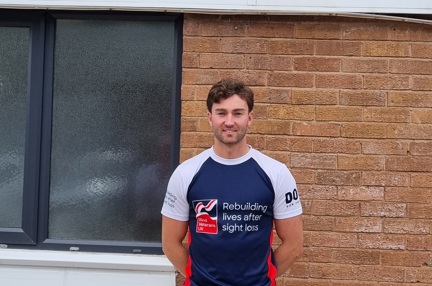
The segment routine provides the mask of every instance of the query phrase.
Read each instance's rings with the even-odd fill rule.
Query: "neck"
[[[223,158],[228,159],[235,159],[243,156],[248,153],[248,152],[250,148],[245,142],[242,144],[232,144],[234,145],[226,144],[217,144],[220,142],[215,142],[213,149],[216,155]]]

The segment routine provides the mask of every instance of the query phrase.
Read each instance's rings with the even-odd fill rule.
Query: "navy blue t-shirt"
[[[273,219],[281,219],[293,217],[301,214],[302,210],[294,179],[285,165],[251,148],[245,156],[235,159],[225,159],[217,156],[211,148],[177,167],[170,180],[161,214],[173,219],[189,222],[188,242],[189,246],[189,255],[185,285],[202,286],[223,285],[238,286],[242,285],[255,286],[275,285],[276,267],[272,251],[273,235]]]

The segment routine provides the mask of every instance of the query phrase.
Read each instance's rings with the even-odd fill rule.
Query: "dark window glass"
[[[22,226],[23,186],[24,170],[25,137],[28,72],[29,50],[29,28],[7,27],[0,27],[0,128],[1,132],[0,139],[0,227],[8,228],[17,228]]]
[[[174,24],[169,22],[57,20],[55,46],[52,132],[51,183],[49,217],[49,238],[60,239],[147,241],[160,241],[160,211],[169,170],[169,155],[172,96],[172,72],[174,68]]]

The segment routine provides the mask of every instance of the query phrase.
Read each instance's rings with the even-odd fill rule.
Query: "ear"
[[[208,112],[208,118],[209,124],[212,128],[212,122],[211,118],[212,116],[211,112]]]
[[[248,118],[248,126],[250,127],[252,123],[253,119],[253,111],[251,111],[250,113],[249,111]]]

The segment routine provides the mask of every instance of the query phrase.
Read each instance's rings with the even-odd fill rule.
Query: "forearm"
[[[176,245],[165,246],[163,250],[165,254],[170,261],[179,272],[184,276],[186,276],[185,274],[188,258],[189,253],[186,247],[182,244],[174,244]]]
[[[279,220],[275,220],[275,225],[277,234],[282,242],[280,246],[274,251],[276,264],[277,268],[277,276],[283,275],[292,265],[297,259],[303,255],[303,226],[302,219],[301,215],[288,219]]]
[[[274,252],[277,269],[277,276],[281,276],[282,275],[291,267],[293,263],[301,257],[303,253],[303,247],[299,245],[287,245],[281,244]]]

